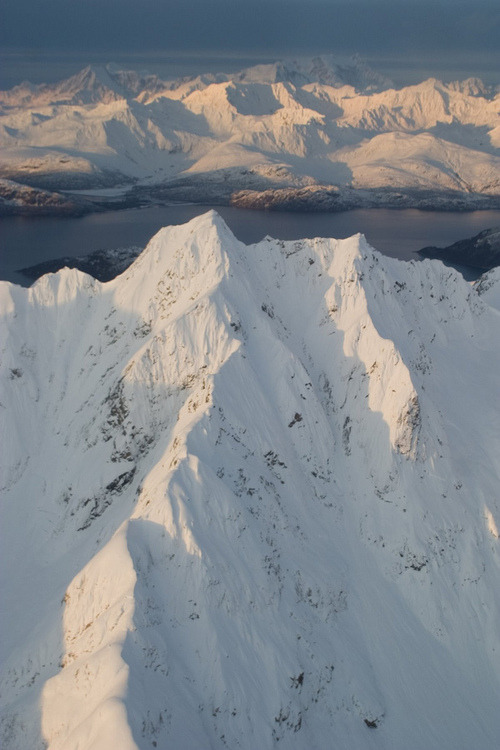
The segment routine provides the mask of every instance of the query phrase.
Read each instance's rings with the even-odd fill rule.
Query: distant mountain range
[[[346,239],[264,240],[248,248],[237,240],[213,211],[184,225],[162,229],[124,274],[104,285],[76,269],[45,276],[28,289],[0,281],[1,536],[0,745],[6,750],[227,750],[294,750],[344,748],[351,750],[497,750],[500,733],[500,402],[498,398],[500,271],[492,270],[474,285],[436,261],[406,263],[377,254],[360,235]]]
[[[0,177],[11,181],[7,187],[0,182],[1,212],[42,211],[44,195],[26,202],[12,194],[12,182],[47,191],[122,189],[113,205],[136,205],[142,202],[195,201],[251,207],[314,210],[339,210],[362,206],[376,206],[466,209],[500,207],[500,145],[499,90],[474,79],[447,84],[434,79],[399,89],[357,60],[341,66],[330,56],[253,67],[233,75],[217,74],[166,82],[153,75],[118,70],[114,67],[89,67],[60,84],[34,86],[26,82],[0,94]],[[71,195],[75,210],[95,210],[106,206],[109,195]]]

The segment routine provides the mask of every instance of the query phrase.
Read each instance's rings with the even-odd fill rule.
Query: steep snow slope
[[[104,285],[73,269],[44,277],[28,290],[2,282],[2,532],[2,746],[10,749],[91,750],[165,748],[326,748],[398,750],[497,748],[500,727],[499,475],[498,310],[491,306],[499,275],[474,288],[438,262],[404,263],[376,254],[361,237],[283,242],[268,239],[247,248],[236,240],[218,216],[212,212],[185,225],[161,230],[125,274]]]
[[[330,57],[257,66],[232,76],[218,75],[166,83],[153,76],[102,68],[88,68],[60,84],[33,87],[26,83],[0,95],[0,145],[2,149],[1,176],[41,187],[72,188],[141,180],[149,186],[162,184],[170,191],[168,197],[227,202],[235,190],[250,189],[302,188],[313,184],[341,187],[344,206],[384,202],[388,205],[401,205],[401,190],[408,205],[419,205],[430,190],[445,194],[448,206],[473,207],[494,204],[500,194],[500,175],[498,93],[475,79],[448,85],[434,79],[399,90],[355,60],[351,66],[340,66]]]

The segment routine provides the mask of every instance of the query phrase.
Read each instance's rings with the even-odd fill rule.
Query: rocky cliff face
[[[237,241],[213,212],[182,226],[161,230],[125,274],[104,285],[73,269],[43,277],[29,290],[1,283],[2,343],[2,589],[4,601],[1,734],[4,748],[197,748],[348,747],[365,748],[496,747],[499,731],[499,518],[498,309],[494,308],[496,276],[477,289],[437,262],[406,263],[379,256],[360,235],[346,240],[264,241],[248,248]]]

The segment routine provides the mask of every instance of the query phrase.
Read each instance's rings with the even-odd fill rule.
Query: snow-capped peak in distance
[[[272,64],[254,66],[241,72],[236,78],[243,81],[266,83],[277,83],[288,82],[300,87],[306,84],[319,83],[339,88],[346,85],[351,86],[358,91],[387,89],[393,85],[391,81],[377,73],[360,60],[358,56],[353,56],[349,62],[340,63],[334,55],[323,55],[311,58],[288,59]]]
[[[105,103],[110,93],[114,94],[116,99],[122,97],[123,93],[112,76],[107,66],[90,65],[66,81],[66,85],[62,90],[62,94],[66,88],[68,96],[73,95],[71,99],[71,103],[78,103],[80,98],[82,104],[92,103],[100,98]]]
[[[53,103],[90,104],[100,101],[107,102],[120,98],[131,98],[144,93],[151,95],[167,89],[174,89],[190,83],[206,86],[213,83],[233,80],[267,84],[288,82],[298,86],[316,82],[338,87],[348,84],[360,90],[389,87],[391,82],[371,69],[354,56],[349,63],[340,64],[333,55],[325,55],[321,57],[289,59],[270,64],[254,66],[235,74],[206,74],[167,81],[147,72],[140,73],[130,70],[124,70],[112,62],[106,65],[89,65],[71,77],[57,83],[34,85],[25,81],[11,90],[11,99],[21,95],[26,104],[31,96],[33,104],[44,102],[51,93]]]
[[[480,78],[472,77],[461,81],[454,81],[449,84],[450,89],[458,91],[469,96],[491,97],[494,92],[498,93],[499,87],[486,86]]]
[[[185,225],[161,230],[127,272],[105,285],[69,268],[42,278],[29,289],[0,283],[2,420],[2,628],[0,741],[10,750],[47,746],[51,750],[179,748],[324,748],[497,748],[500,731],[499,464],[498,335],[497,272],[473,287],[439,262],[405,263],[379,255],[360,237],[282,242],[268,238],[250,248],[237,241],[217,214],[209,213]]]
[[[10,105],[18,99],[24,104],[42,105],[46,103],[61,104],[79,104],[83,105],[101,102],[107,103],[123,97],[124,92],[119,88],[109,73],[106,66],[89,65],[69,78],[53,84],[43,84],[35,85],[25,82],[13,88],[4,98],[6,104]]]
[[[500,202],[500,124],[497,93],[476,79],[447,85],[433,78],[398,90],[357,59],[344,63],[327,56],[254,67],[233,75],[217,74],[166,82],[148,74],[91,66],[61,84],[17,87],[0,95],[0,177],[35,187],[54,190],[136,184],[129,200],[191,200],[252,207],[341,210],[362,206],[378,206],[462,209],[495,208]]]
[[[11,107],[15,101],[19,101],[26,105],[40,106],[47,103],[60,104],[87,105],[101,103],[108,103],[122,99],[132,99],[139,94],[144,93],[153,94],[166,87],[164,82],[155,75],[147,73],[138,73],[134,71],[122,70],[115,64],[111,63],[107,65],[89,65],[69,78],[53,84],[45,84],[33,85],[28,82],[24,82],[7,92],[3,92],[2,100]]]

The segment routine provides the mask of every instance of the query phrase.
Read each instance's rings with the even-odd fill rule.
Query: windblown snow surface
[[[360,235],[345,240],[263,241],[249,248],[237,241],[217,215],[211,212],[184,225],[161,230],[125,274],[104,285],[75,269],[44,276],[29,290],[2,281],[2,617],[2,747],[11,750],[110,750],[259,748],[375,750],[497,750],[500,733],[499,441],[498,352],[498,271],[476,288],[437,261],[406,263],[378,255]]]

